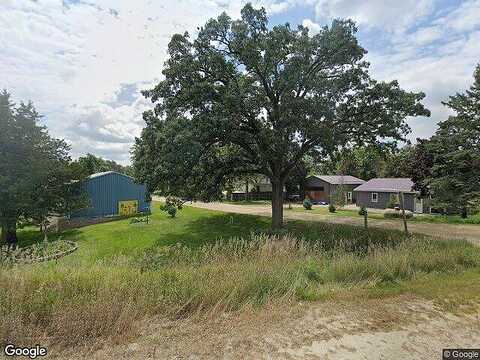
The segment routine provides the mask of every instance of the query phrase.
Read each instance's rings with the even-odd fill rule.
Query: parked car
[[[328,205],[328,202],[324,201],[316,201],[312,200],[312,203],[315,205]]]
[[[299,202],[300,200],[300,195],[298,194],[290,194],[292,195],[288,195],[287,200],[291,201],[292,202]]]

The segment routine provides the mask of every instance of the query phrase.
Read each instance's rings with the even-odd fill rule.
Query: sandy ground
[[[455,315],[441,311],[430,302],[407,295],[393,298],[355,303],[315,303],[275,306],[259,311],[244,311],[239,314],[227,314],[173,321],[157,319],[144,324],[138,337],[124,345],[106,345],[94,351],[75,353],[64,353],[58,358],[71,359],[168,359],[373,359],[440,359],[442,349],[455,347],[478,348],[480,344],[480,315]]]
[[[453,239],[466,239],[480,246],[480,225],[449,224],[409,222],[408,225],[409,231],[416,233],[424,234],[437,237]],[[265,216],[271,216],[271,210],[269,206],[259,205],[236,205],[216,202],[208,203],[196,202],[189,204],[191,206],[220,211]],[[324,215],[320,214],[290,211],[285,208],[283,217],[287,220],[296,220],[319,221],[342,224],[347,224],[359,226],[363,226],[363,219],[350,217]],[[369,219],[369,226],[381,228],[394,229],[403,230],[403,222],[396,220],[387,220]]]

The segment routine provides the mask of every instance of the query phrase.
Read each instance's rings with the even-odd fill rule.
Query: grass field
[[[409,219],[408,221],[420,222],[435,223],[464,224],[480,224],[480,212],[474,215],[469,215],[469,218],[463,219],[458,215],[445,215],[415,214],[413,218]],[[330,213],[327,206],[315,206],[310,210],[306,210],[302,207],[296,207],[291,210],[301,212],[308,212],[320,214],[328,216],[341,216],[359,218],[364,217],[358,214],[358,210],[344,209],[337,209],[335,213]],[[385,219],[382,213],[369,212],[369,218],[382,220]],[[398,219],[396,220],[400,221],[402,220]]]
[[[244,306],[260,308],[267,303],[303,300],[312,301],[335,299],[358,301],[365,298],[391,296],[407,292],[429,298],[454,310],[466,305],[475,306],[480,300],[480,249],[464,241],[446,241],[421,238],[405,239],[401,232],[373,229],[367,230],[350,226],[296,221],[288,222],[285,231],[273,235],[268,233],[270,222],[268,218],[236,214],[228,214],[186,207],[173,219],[159,211],[157,202],[150,223],[131,224],[128,219],[90,226],[61,234],[63,238],[76,241],[80,247],[78,251],[56,262],[0,269],[0,341],[17,343],[47,341],[58,346],[80,345],[108,338],[120,340],[135,334],[137,323],[142,319],[161,316],[171,319],[187,317],[193,314],[241,310]],[[24,245],[41,238],[34,230],[28,228],[18,232]]]

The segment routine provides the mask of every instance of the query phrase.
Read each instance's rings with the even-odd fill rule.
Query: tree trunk
[[[2,221],[1,224],[0,245],[1,246],[5,244],[6,244],[7,230],[6,222],[4,221]]]
[[[366,208],[365,209],[363,216],[364,214],[364,225],[365,229],[368,229],[368,212]]]
[[[466,219],[468,216],[467,212],[467,208],[465,207],[464,206],[461,210],[461,218]]]
[[[301,201],[305,200],[306,191],[305,190],[305,181],[303,178],[299,185],[299,196]]]
[[[8,248],[15,250],[17,246],[17,240],[16,227],[16,223],[14,226],[10,226],[7,228],[7,232],[6,237]]]
[[[249,183],[247,180],[245,184],[246,185],[245,190],[245,201],[249,201]]]
[[[275,230],[282,228],[283,224],[283,182],[278,180],[276,181],[272,181],[272,229]]]

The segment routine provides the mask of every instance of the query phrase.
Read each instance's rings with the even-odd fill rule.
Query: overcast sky
[[[143,127],[141,113],[151,105],[139,94],[140,90],[151,87],[160,77],[168,43],[173,33],[193,32],[208,19],[224,11],[237,18],[245,1],[228,0],[0,0],[0,88],[6,88],[12,93],[15,101],[32,100],[53,135],[67,139],[71,144],[74,157],[90,152],[125,164],[129,163],[130,146]],[[379,80],[398,79],[404,89],[426,92],[427,96],[425,103],[432,112],[431,118],[420,118],[408,120],[413,131],[410,138],[427,137],[434,132],[437,122],[447,118],[448,110],[440,104],[450,95],[463,90],[471,84],[475,64],[480,61],[480,0],[459,1],[445,0],[267,0],[253,1],[253,5],[266,7],[272,24],[288,22],[293,25],[304,24],[313,32],[333,18],[341,17],[354,19],[360,28],[359,35],[361,43],[367,50],[373,76]]]

